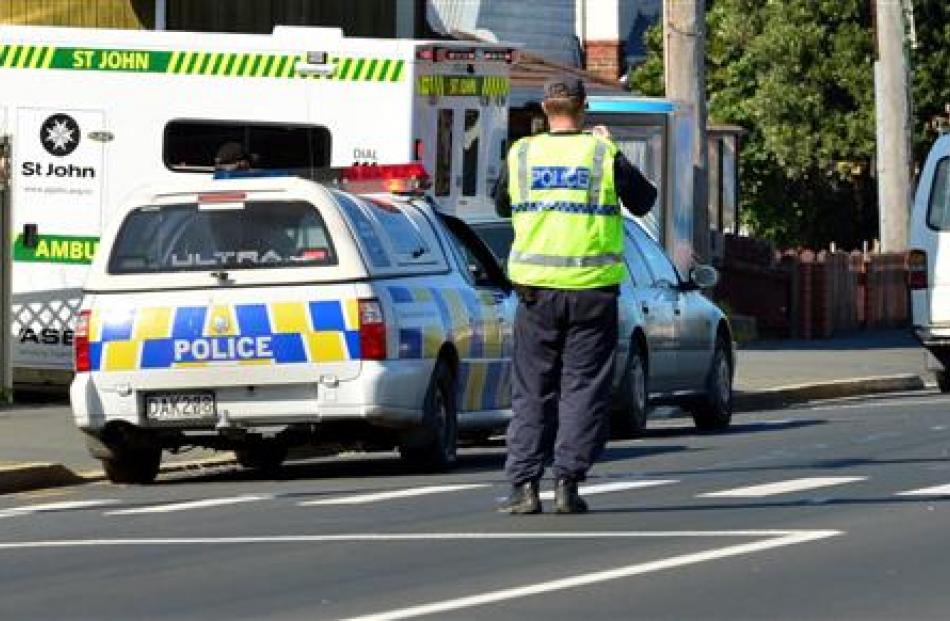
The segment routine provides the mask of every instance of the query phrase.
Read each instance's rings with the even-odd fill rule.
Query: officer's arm
[[[496,183],[494,190],[494,197],[496,213],[501,217],[506,218],[510,218],[512,213],[510,194],[509,195],[508,171],[507,166],[503,164],[501,168],[501,173]]]
[[[617,192],[620,199],[625,208],[634,215],[639,216],[647,215],[652,207],[657,197],[657,189],[622,153],[618,153],[614,161],[614,173]]]

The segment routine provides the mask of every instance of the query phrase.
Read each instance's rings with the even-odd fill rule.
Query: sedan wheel
[[[622,385],[622,397],[621,410],[615,416],[613,423],[614,436],[621,438],[639,437],[645,430],[648,414],[647,367],[645,357],[639,347],[634,346],[631,351]]]
[[[719,338],[714,352],[711,366],[707,377],[706,388],[706,393],[689,407],[697,428],[704,431],[714,431],[727,429],[731,422],[733,402],[733,372],[731,363],[727,353],[727,346],[723,340]]]

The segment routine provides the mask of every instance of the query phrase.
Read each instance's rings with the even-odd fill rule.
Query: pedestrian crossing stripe
[[[9,69],[100,71],[181,75],[199,75],[217,77],[288,79],[295,78],[358,82],[402,82],[405,78],[406,61],[397,59],[333,55],[327,57],[332,70],[327,73],[299,73],[296,64],[306,62],[306,54],[292,54],[187,50],[178,51],[83,48],[6,44],[0,44],[0,68]]]
[[[220,509],[226,507],[281,500],[281,496],[273,494],[246,494],[237,496],[192,499],[145,506],[137,505],[121,508],[122,502],[116,499],[89,499],[0,508],[0,518],[24,517],[49,512],[85,511],[101,507],[108,516],[132,516],[142,514],[159,514],[208,509]],[[493,489],[500,491],[501,487],[494,483],[448,483],[378,491],[354,490],[349,493],[340,493],[296,503],[300,507],[366,505],[448,493],[471,492]],[[680,479],[663,479],[641,478],[612,479],[608,477],[589,481],[579,487],[580,495],[589,496],[641,491],[657,487],[665,487],[685,482]],[[950,483],[937,486],[894,492],[895,497],[950,495]],[[766,484],[786,487],[785,491],[774,491],[771,495],[796,493],[805,479],[790,479]],[[829,484],[834,479],[839,484],[866,480],[868,477],[815,477]],[[693,497],[700,499],[721,496],[733,490],[718,492],[699,493]],[[550,501],[554,496],[553,492],[547,490],[540,494],[541,500]]]

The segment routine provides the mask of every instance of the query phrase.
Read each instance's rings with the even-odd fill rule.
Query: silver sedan
[[[735,355],[731,327],[725,314],[700,292],[715,285],[719,274],[709,266],[697,266],[686,279],[682,277],[659,244],[634,220],[628,218],[625,222],[625,258],[629,275],[621,285],[620,308],[620,335],[614,385],[616,407],[612,428],[615,436],[628,437],[639,435],[644,430],[651,405],[678,405],[691,414],[698,429],[706,431],[723,430],[729,426],[732,414]],[[505,219],[469,222],[502,263],[506,263],[513,239],[511,223]]]

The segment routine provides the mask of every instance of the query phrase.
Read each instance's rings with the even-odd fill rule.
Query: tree
[[[741,151],[741,217],[754,233],[784,245],[823,246],[833,241],[845,247],[855,247],[875,235],[877,223],[872,164],[875,148],[873,85],[874,46],[869,3],[865,0],[788,0],[763,3],[759,0],[716,0],[708,12],[707,83],[711,122],[740,124],[748,131]],[[630,76],[633,88],[645,94],[662,94],[662,35],[656,31],[649,33],[650,58]]]
[[[933,120],[939,116],[947,119],[946,107],[950,102],[950,5],[944,0],[915,0],[913,4],[916,41],[912,49],[914,113],[915,119],[914,146],[915,160],[920,164],[937,134]]]

